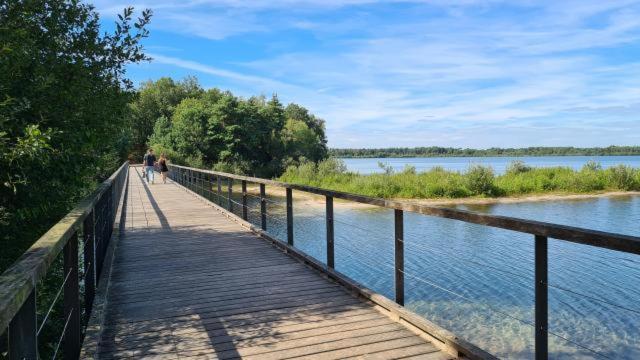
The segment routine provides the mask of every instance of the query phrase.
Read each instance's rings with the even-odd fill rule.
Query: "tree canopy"
[[[129,63],[148,60],[139,41],[148,36],[146,28],[152,13],[146,9],[135,21],[132,7],[128,8],[120,15],[114,33],[101,33],[98,16],[93,7],[77,0],[57,1],[31,0],[27,1],[2,1],[0,5],[0,133],[0,246],[0,269],[4,268],[36,239],[39,234],[60,218],[79,197],[87,193],[96,182],[107,177],[127,154],[130,141],[128,131],[128,106],[133,94],[131,82],[127,79],[125,66]]]
[[[136,99],[132,104],[135,134],[141,134],[138,141],[142,144],[146,143],[158,152],[165,152],[176,162],[196,166],[266,177],[279,176],[288,165],[295,164],[305,160],[318,161],[327,157],[327,151],[324,121],[311,114],[308,110],[297,104],[283,105],[275,95],[268,99],[263,96],[256,96],[245,99],[215,88],[204,91],[193,77],[180,81],[175,81],[169,78],[162,78],[154,82],[147,82],[141,88]],[[149,139],[143,142],[145,135]]]

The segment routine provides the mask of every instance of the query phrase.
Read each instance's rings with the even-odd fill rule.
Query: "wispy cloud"
[[[287,88],[291,86],[289,85],[278,81],[263,77],[257,76],[252,76],[207,65],[193,61],[181,59],[179,58],[166,56],[154,53],[147,54],[157,63],[170,65],[194,71],[200,73],[233,80],[254,85],[264,86],[276,89],[281,88]]]
[[[476,146],[553,144],[590,145],[635,141],[628,133],[640,130],[638,107],[640,100],[640,1],[595,1],[579,0],[531,2],[527,0],[499,1],[484,0],[380,1],[355,0],[267,1],[204,0],[180,1],[161,0],[153,3],[133,2],[137,8],[150,7],[155,11],[151,42],[155,64],[163,65],[162,72],[172,68],[190,71],[203,78],[203,83],[220,85],[242,93],[278,93],[283,100],[299,102],[326,119],[331,146],[444,145]],[[96,5],[108,17],[125,4],[103,1]],[[133,75],[141,79],[163,75],[147,68],[131,68]],[[168,56],[169,51],[153,45],[183,49]]]

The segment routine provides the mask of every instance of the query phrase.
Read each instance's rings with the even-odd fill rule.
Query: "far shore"
[[[495,197],[438,198],[430,199],[398,198],[393,198],[388,200],[408,202],[421,205],[432,206],[482,205],[519,203],[557,201],[569,201],[584,200],[609,197],[640,196],[640,191],[605,191],[607,192],[576,194],[551,193],[547,194],[533,194],[525,196]],[[308,205],[324,206],[325,197],[300,191],[294,191],[294,198],[306,201]],[[377,208],[378,206],[338,199],[334,199],[334,207],[355,208],[363,209],[368,208]],[[273,195],[284,198],[285,194],[284,188],[272,188],[267,191],[267,195]],[[247,190],[255,195],[259,194],[258,188],[249,186]]]

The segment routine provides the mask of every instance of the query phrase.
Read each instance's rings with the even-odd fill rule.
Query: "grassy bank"
[[[384,173],[365,175],[349,172],[340,160],[330,159],[317,164],[309,162],[289,167],[279,179],[286,182],[296,183],[376,197],[389,198],[405,198],[426,199],[449,198],[518,196],[537,194],[584,194],[608,191],[640,191],[640,169],[622,165],[604,170],[598,163],[590,162],[578,171],[568,167],[533,168],[519,161],[512,162],[504,175],[496,175],[491,167],[471,164],[465,172],[450,171],[437,167],[425,172],[416,172],[415,168],[409,166],[399,171],[380,163]]]

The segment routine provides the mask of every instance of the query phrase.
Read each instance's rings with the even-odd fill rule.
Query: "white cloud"
[[[221,62],[194,54],[180,53],[180,58],[162,55],[167,52],[155,47],[155,62],[213,77],[205,83],[221,78],[233,90],[256,93],[278,93],[283,100],[301,103],[327,120],[331,146],[346,146],[355,141],[361,146],[422,145],[433,142],[450,141],[460,144],[469,140],[481,146],[510,131],[512,141],[525,141],[524,145],[545,142],[536,140],[552,123],[556,135],[578,143],[578,135],[596,141],[614,141],[622,128],[639,129],[630,122],[640,122],[637,113],[622,110],[636,107],[640,100],[640,64],[627,56],[640,53],[640,1],[518,1],[446,0],[420,1],[317,0],[298,2],[291,0],[257,1],[161,1],[152,4],[132,1],[137,8],[150,7],[155,10],[154,29],[201,39],[202,43],[259,35],[262,42],[251,60]],[[296,31],[314,38],[313,46],[288,46],[286,38]],[[97,4],[108,16],[124,6],[104,1]],[[381,2],[388,13],[376,13],[373,9]],[[598,129],[601,140],[587,134]],[[581,117],[593,117],[580,128]],[[607,130],[607,122],[620,124]],[[180,44],[165,44],[173,48]]]

